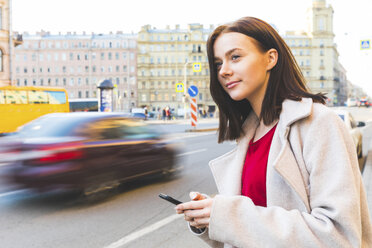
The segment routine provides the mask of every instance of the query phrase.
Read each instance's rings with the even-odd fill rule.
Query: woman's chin
[[[232,100],[236,101],[240,101],[244,99],[245,99],[247,98],[241,95],[231,95],[229,96],[233,99]]]

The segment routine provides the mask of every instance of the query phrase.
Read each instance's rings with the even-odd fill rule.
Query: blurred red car
[[[116,186],[121,182],[157,173],[169,174],[175,171],[175,151],[170,145],[163,141],[160,134],[144,123],[134,118],[112,113],[104,113],[83,112],[79,113],[58,113],[45,115],[23,126],[20,131],[11,136],[0,138],[0,159],[11,163],[6,174],[9,181],[30,189],[45,190],[59,188],[81,190],[87,195],[108,188]]]

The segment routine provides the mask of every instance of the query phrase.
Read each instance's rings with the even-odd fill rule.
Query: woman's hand
[[[175,207],[176,211],[178,214],[182,214],[183,212],[185,220],[189,222],[191,226],[198,228],[204,228],[209,226],[210,215],[212,206],[214,199],[212,198],[206,198],[199,193],[197,193],[196,197],[194,192],[191,192],[190,195],[193,199],[201,199],[199,200],[194,200],[180,204]]]

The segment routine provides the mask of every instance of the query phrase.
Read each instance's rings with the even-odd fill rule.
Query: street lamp
[[[184,65],[184,119],[187,119],[186,106],[187,108],[186,104],[187,105],[186,101],[187,95],[187,65],[191,62],[186,62]]]

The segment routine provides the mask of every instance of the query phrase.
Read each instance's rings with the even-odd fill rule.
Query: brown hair
[[[236,32],[246,35],[256,40],[259,48],[264,52],[273,48],[277,50],[278,54],[278,59],[277,63],[271,70],[269,81],[267,87],[263,101],[260,119],[267,125],[278,119],[282,108],[282,102],[286,99],[300,101],[303,97],[312,98],[314,102],[325,104],[325,95],[320,93],[316,94],[311,94],[306,86],[306,83],[301,71],[290,49],[274,28],[262,20],[252,17],[244,17],[232,23],[219,26],[211,33],[207,42],[207,50],[210,72],[210,92],[219,109],[219,133],[218,142],[220,143],[226,140],[233,140],[239,138],[243,131],[242,128],[243,123],[252,110],[250,103],[246,99],[239,101],[234,101],[226,92],[218,81],[217,72],[214,59],[214,44],[217,38],[223,33]]]

